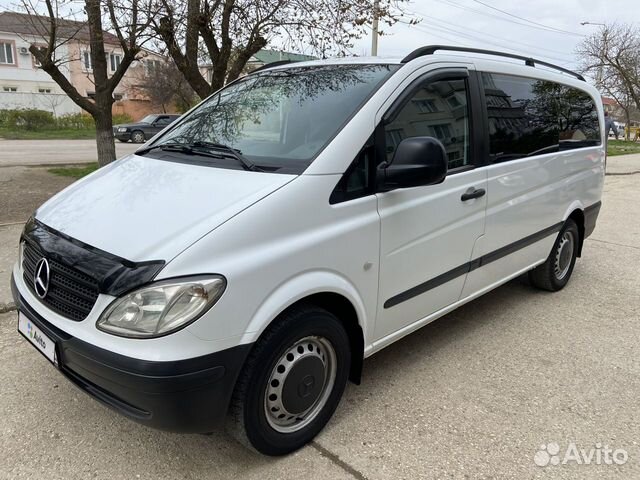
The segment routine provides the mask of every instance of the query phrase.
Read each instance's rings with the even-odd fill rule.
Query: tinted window
[[[163,126],[170,124],[170,123],[174,120],[168,117],[161,117],[156,120],[156,125]]]
[[[332,194],[330,199],[330,203],[336,203],[349,200],[363,196],[371,193],[371,174],[370,169],[373,164],[373,158],[375,154],[374,147],[374,137],[372,135],[365,144],[353,163],[337,185]]]
[[[597,111],[594,103],[590,96],[581,90],[552,82],[507,75],[483,73],[482,77],[488,114],[490,141],[490,155],[493,162],[507,161],[532,155],[600,144],[600,134]]]
[[[385,126],[385,133],[387,161],[391,161],[398,145],[403,139],[419,136],[425,136],[434,137],[441,141],[445,147],[449,161],[449,169],[460,167],[470,163],[469,150],[469,130],[467,92],[466,82],[462,79],[452,81],[441,81],[426,83],[414,94],[392,122]]]

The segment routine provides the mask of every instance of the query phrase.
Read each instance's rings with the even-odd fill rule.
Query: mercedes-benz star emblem
[[[42,299],[47,295],[49,287],[50,277],[50,269],[48,261],[44,258],[41,258],[36,265],[34,277],[34,288],[37,295]]]

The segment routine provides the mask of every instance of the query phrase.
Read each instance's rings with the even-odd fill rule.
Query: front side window
[[[301,173],[367,99],[399,66],[378,64],[360,64],[356,65],[328,65],[271,70],[249,75],[227,87],[203,102],[178,125],[161,138],[160,143],[172,143],[191,144],[199,142],[223,144],[238,151],[257,165],[281,172]]]
[[[14,65],[13,44],[10,42],[4,42],[0,41],[0,64]]]
[[[594,103],[590,96],[579,89],[549,81],[508,75],[483,73],[482,77],[488,114],[490,142],[490,159],[495,163],[541,154],[574,148],[597,145],[601,142],[597,111]]]
[[[469,142],[469,117],[466,80],[444,80],[425,83],[412,97],[400,111],[393,121],[385,126],[385,134],[387,161],[391,161],[398,145],[403,139],[419,136],[434,137],[441,141],[445,147],[449,161],[449,169],[470,165]]]

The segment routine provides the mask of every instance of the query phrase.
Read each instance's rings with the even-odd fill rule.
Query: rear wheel
[[[268,329],[255,345],[238,380],[230,408],[228,426],[231,433],[244,444],[266,455],[282,455],[298,449],[313,439],[327,423],[338,405],[346,384],[350,367],[350,351],[348,335],[339,320],[329,312],[314,306],[298,306],[289,310]]]
[[[574,220],[568,219],[559,233],[549,256],[544,263],[529,272],[529,279],[532,284],[538,288],[550,291],[557,291],[563,288],[568,282],[571,276],[576,260],[580,238],[578,228]]]
[[[132,142],[137,143],[144,143],[145,139],[145,134],[141,131],[136,131],[132,132],[131,137]]]

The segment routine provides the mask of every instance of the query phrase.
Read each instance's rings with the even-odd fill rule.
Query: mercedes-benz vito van
[[[80,180],[45,203],[25,226],[12,279],[20,333],[72,382],[102,403],[145,425],[177,432],[211,432],[223,419],[237,437],[264,454],[284,454],[307,444],[331,418],[348,380],[359,383],[364,358],[461,305],[526,272],[534,286],[551,291],[565,287],[598,214],[605,170],[603,109],[597,91],[575,73],[533,59],[495,52],[439,46],[421,48],[403,59],[337,59],[272,66],[238,79],[205,100],[142,148]]]

